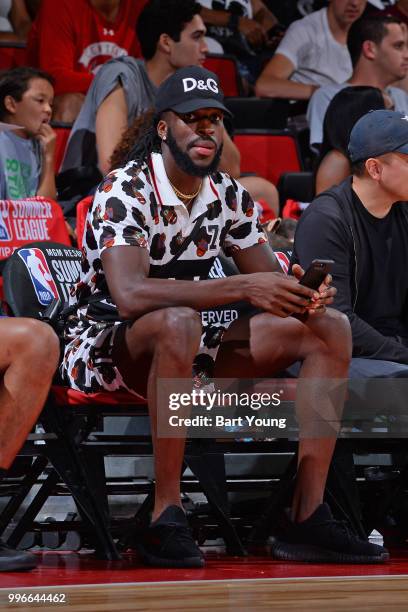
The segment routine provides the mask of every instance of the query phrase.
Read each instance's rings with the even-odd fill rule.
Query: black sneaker
[[[34,569],[37,565],[36,557],[31,553],[24,551],[16,550],[10,547],[1,540],[0,541],[0,572],[10,572],[28,570]]]
[[[383,547],[357,537],[344,521],[338,521],[333,518],[330,508],[327,504],[321,504],[308,519],[300,523],[291,523],[285,528],[283,537],[274,541],[272,545],[272,554],[275,558],[287,561],[300,561],[312,563],[347,563],[366,564],[383,563],[389,559],[389,552]]]
[[[184,511],[178,506],[172,505],[167,508],[156,521],[152,523],[140,540],[137,544],[138,549],[144,562],[149,565],[160,567],[185,568],[200,568],[204,566],[204,558],[199,548],[193,539]]]

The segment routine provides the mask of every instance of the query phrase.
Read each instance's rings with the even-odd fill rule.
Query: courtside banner
[[[406,405],[408,394],[408,379],[392,379],[376,378],[354,379],[300,378],[265,379],[209,379],[202,381],[183,379],[158,379],[157,384],[158,412],[157,427],[159,437],[174,438],[232,438],[239,441],[270,440],[278,438],[311,438],[315,439],[331,437],[350,438],[385,438],[408,437],[408,421]]]
[[[69,245],[70,243],[61,207],[54,200],[39,197],[16,200],[0,200],[0,260],[10,257],[17,248],[32,242],[43,241],[51,241]]]

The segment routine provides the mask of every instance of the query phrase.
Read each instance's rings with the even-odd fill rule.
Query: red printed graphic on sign
[[[9,257],[17,248],[36,241],[54,241],[70,246],[70,242],[64,220],[62,210],[58,204],[52,200],[38,197],[21,200],[0,200],[0,260]]]

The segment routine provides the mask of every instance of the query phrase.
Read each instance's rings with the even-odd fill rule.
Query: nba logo
[[[10,241],[11,239],[11,233],[7,223],[6,218],[2,215],[0,210],[0,241]]]
[[[50,304],[54,298],[58,299],[59,297],[58,291],[49,269],[47,262],[44,255],[39,248],[24,248],[19,251],[18,254],[23,261],[30,275],[31,280],[39,302],[41,305],[46,306]]]

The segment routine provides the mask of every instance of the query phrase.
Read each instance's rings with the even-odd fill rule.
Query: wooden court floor
[[[408,576],[373,576],[369,577],[349,577],[274,579],[159,582],[95,585],[76,585],[57,587],[31,587],[16,589],[0,589],[0,610],[17,610],[21,612],[29,612],[35,610],[63,610],[68,612],[141,611],[174,611],[181,612],[210,611],[246,612],[259,611],[286,611],[336,612],[345,610],[363,612],[382,609],[386,611],[408,611]],[[38,594],[65,595],[65,603],[8,603],[12,595],[33,595]]]

